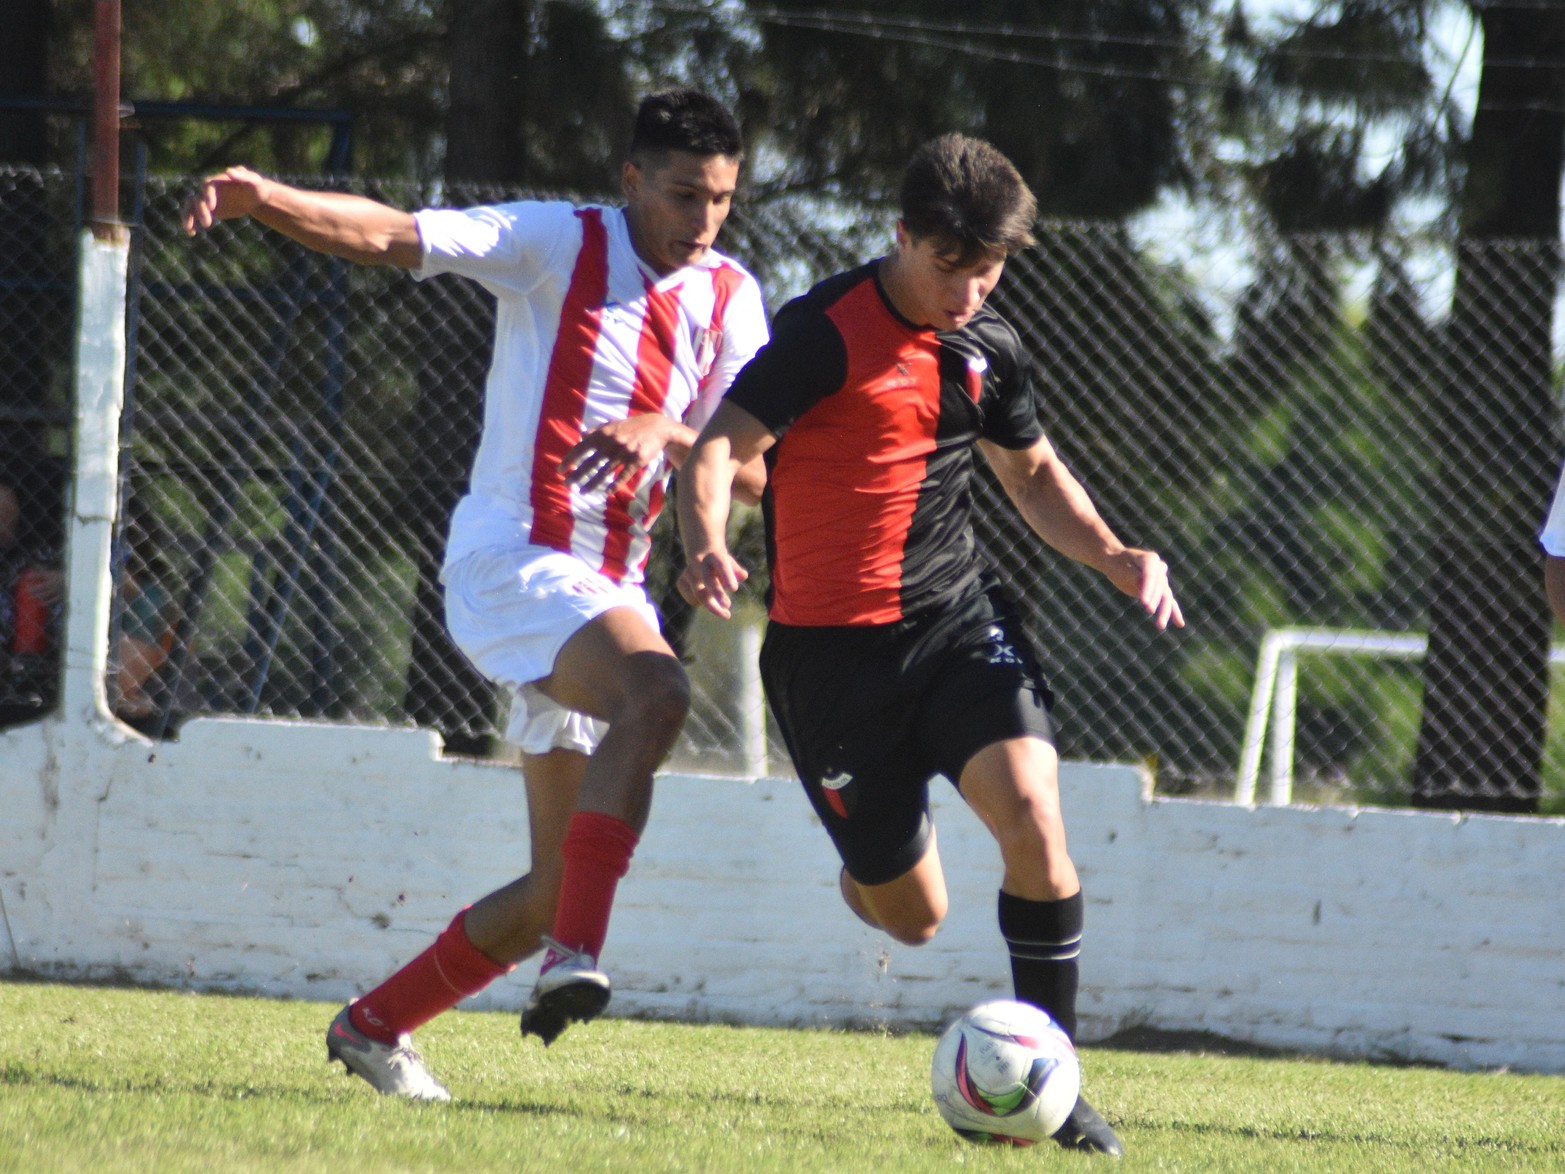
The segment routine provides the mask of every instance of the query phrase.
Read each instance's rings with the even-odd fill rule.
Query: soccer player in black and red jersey
[[[1004,592],[978,557],[971,519],[974,449],[983,454],[1027,524],[1054,548],[1097,570],[1142,606],[1160,629],[1184,623],[1163,558],[1118,539],[1044,436],[1018,335],[985,304],[1011,254],[1031,244],[1036,200],[1010,162],[989,143],[949,134],[922,147],[905,171],[893,253],[823,282],[777,314],[772,341],[741,371],[681,470],[678,500],[688,564],[679,586],[688,600],[726,618],[745,571],[724,543],[733,482],[742,465],[764,453],[769,479],[763,502],[772,585],[761,667],[766,693],[807,794],[842,857],[841,893],[858,917],[910,946],[929,941],[947,912],[947,892],[928,811],[928,782],[937,773],[950,778],[998,842],[1003,860],[998,923],[1010,951],[1015,997],[1042,1007],[1074,1037],[1084,898],[1065,843],[1047,685]],[[1056,1138],[1064,1146],[1117,1155],[1123,1150],[1110,1125],[1082,1099]]]

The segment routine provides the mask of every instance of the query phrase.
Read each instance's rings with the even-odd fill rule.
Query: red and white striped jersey
[[[450,272],[475,279],[498,299],[494,351],[487,380],[483,430],[467,494],[453,515],[446,565],[484,546],[530,543],[569,552],[617,582],[640,582],[650,549],[649,531],[661,507],[671,466],[665,459],[622,485],[585,492],[566,483],[556,465],[586,432],[614,420],[655,411],[700,429],[739,370],[768,338],[764,307],[756,280],[733,260],[710,250],[701,262],[660,278],[635,254],[623,209],[561,203],[521,202],[460,210],[425,210],[415,214],[424,258],[415,278]]]

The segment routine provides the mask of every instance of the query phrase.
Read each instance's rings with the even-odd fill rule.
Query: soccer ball
[[[1028,1145],[1052,1137],[1064,1123],[1078,1098],[1081,1078],[1078,1058],[1069,1037],[1045,1012],[1028,1004],[1007,1000],[995,1000],[973,1007],[946,1030],[935,1047],[931,1075],[933,1098],[942,1117],[960,1136],[970,1141]]]

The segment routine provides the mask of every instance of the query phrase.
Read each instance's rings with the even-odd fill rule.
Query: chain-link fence
[[[58,174],[0,169],[0,416],[0,723],[20,720],[54,703],[59,677],[48,650],[58,642],[59,610],[52,602],[57,591],[69,449],[71,331],[75,288],[74,237],[78,199],[75,183]],[[55,589],[36,585],[41,574]]]
[[[1282,628],[1324,631],[1289,647],[1266,728],[1291,756],[1297,796],[1348,801],[1449,801],[1449,806],[1531,807],[1541,777],[1545,809],[1560,806],[1565,740],[1547,736],[1549,631],[1534,536],[1557,468],[1553,319],[1559,255],[1553,245],[1504,244],[1459,250],[1446,241],[1335,238],[1240,241],[1173,262],[1183,240],[1138,238],[1112,225],[1044,225],[1037,248],[1012,263],[995,298],[1034,352],[1045,428],[1122,537],[1168,556],[1190,627],[1162,635],[1102,579],[1046,550],[986,479],[979,508],[984,546],[1018,595],[1052,678],[1063,756],[1147,761],[1164,793],[1231,792],[1245,752],[1264,637]],[[445,641],[436,573],[450,509],[462,491],[476,434],[493,311],[477,286],[451,277],[427,282],[316,256],[246,221],[190,242],[176,225],[187,182],[150,182],[133,264],[134,355],[126,423],[125,589],[115,631],[122,708],[156,733],[195,713],[250,713],[430,725],[458,749],[493,752],[498,700]],[[691,665],[697,701],[678,754],[682,766],[788,770],[767,730],[752,667],[764,558],[753,513],[737,539],[754,574],[738,626],[690,616],[671,590],[678,551],[664,522],[649,583]],[[773,308],[817,279],[877,254],[890,238],[886,214],[783,202],[736,210],[721,245],[757,272]],[[513,193],[368,188],[397,206],[480,203]],[[123,665],[141,654],[157,664],[140,683]]]
[[[450,747],[488,753],[503,717],[497,696],[447,641],[437,578],[451,509],[463,491],[476,440],[493,323],[493,303],[475,283],[447,279],[416,283],[398,271],[358,268],[310,253],[251,224],[223,224],[196,242],[185,239],[176,222],[188,185],[151,185],[132,301],[140,322],[126,438],[131,523],[155,536],[132,535],[124,549],[162,551],[159,579],[179,585],[166,605],[177,626],[158,685],[175,693],[154,704],[155,720],[196,712],[287,714],[361,721],[410,721],[442,730]],[[679,753],[682,765],[766,768],[766,731],[753,695],[753,666],[739,665],[743,638],[696,624],[672,589],[677,544],[665,526],[650,574],[652,591],[690,662],[699,697]],[[732,235],[761,272],[791,271],[794,289],[840,264],[835,241],[820,236],[814,257],[799,252],[804,220],[741,223]],[[381,184],[375,196],[408,208],[428,202],[429,192]],[[454,205],[516,197],[515,193],[472,189],[443,195]]]

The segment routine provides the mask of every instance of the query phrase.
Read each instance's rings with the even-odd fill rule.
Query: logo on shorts
[[[1013,646],[1005,641],[1005,633],[999,626],[993,626],[988,630],[987,637],[990,643],[988,663],[995,665],[1012,665],[1024,668],[1024,663]]]
[[[572,581],[566,586],[566,590],[574,594],[592,596],[600,596],[609,594],[611,588],[601,579],[585,577],[581,577]]]
[[[843,771],[832,771],[821,778],[820,782],[826,802],[840,818],[847,819],[849,814],[842,790],[852,783],[853,779],[850,773]]]

